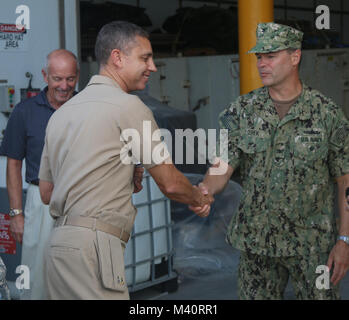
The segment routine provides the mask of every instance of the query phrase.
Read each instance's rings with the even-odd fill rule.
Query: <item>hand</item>
[[[24,225],[24,218],[23,214],[19,214],[11,218],[10,223],[10,231],[15,240],[21,244],[23,239]]]
[[[332,274],[331,281],[336,286],[339,282],[345,275],[349,268],[349,245],[347,244],[343,241],[339,240],[331,251],[329,257],[327,264],[327,265],[330,271],[334,263],[334,267],[333,272]]]
[[[209,215],[211,207],[210,205],[212,204],[214,200],[213,196],[209,193],[208,188],[202,183],[201,182],[198,186],[199,189],[205,197],[204,199],[206,203],[201,207],[197,207],[189,206],[189,209],[193,211],[196,214],[201,217],[206,217]]]
[[[135,167],[134,172],[133,179],[134,185],[134,189],[133,193],[137,193],[141,191],[143,188],[142,184],[144,169],[143,167]]]

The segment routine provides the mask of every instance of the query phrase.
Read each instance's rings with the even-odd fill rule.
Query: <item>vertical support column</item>
[[[262,83],[260,79],[256,65],[256,58],[254,54],[249,54],[246,52],[256,45],[256,28],[258,23],[273,21],[274,13],[273,0],[238,0],[238,24],[239,46],[240,72],[240,93],[241,95],[258,88],[262,86]]]
[[[65,49],[66,47],[66,43],[65,24],[65,5],[64,0],[60,0],[58,1],[59,25],[59,35],[60,49]]]

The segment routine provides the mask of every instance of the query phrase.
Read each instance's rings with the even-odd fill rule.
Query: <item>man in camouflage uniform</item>
[[[1,257],[0,258],[0,300],[10,300],[10,294],[9,289],[7,285],[6,278],[6,267]]]
[[[256,53],[258,70],[264,86],[238,98],[219,117],[220,127],[228,130],[228,141],[222,141],[221,145],[229,158],[220,157],[214,168],[210,168],[200,187],[215,194],[222,190],[236,168],[240,167],[243,184],[243,193],[238,213],[231,221],[227,237],[231,245],[241,250],[238,278],[239,299],[281,299],[290,277],[297,299],[339,299],[338,284],[349,268],[349,209],[345,197],[345,190],[349,185],[349,124],[342,111],[333,101],[305,84],[299,78],[298,68],[301,56],[301,44],[303,33],[290,27],[272,23],[260,23],[257,28],[257,45],[248,53]],[[335,180],[338,185],[340,215],[339,240],[337,236],[336,224],[333,208]],[[190,208],[197,213],[208,211],[211,207]],[[326,264],[332,272],[327,283],[324,268]],[[227,167],[222,175],[214,175],[212,170]]]

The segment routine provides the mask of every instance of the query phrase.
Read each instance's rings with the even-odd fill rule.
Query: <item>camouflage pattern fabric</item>
[[[268,23],[262,23],[258,24],[256,32],[257,41],[256,46],[251,49],[248,53],[263,53],[274,52],[290,48],[299,49],[301,48],[301,45],[303,36],[303,32],[288,26],[275,23],[272,22]]]
[[[10,300],[10,294],[9,289],[6,282],[6,267],[1,258],[0,256],[0,291],[1,297],[0,295],[0,300]]]
[[[317,267],[326,265],[329,253],[324,253],[307,257],[270,257],[241,252],[238,273],[238,295],[240,300],[280,300],[284,298],[283,295],[290,277],[291,282],[296,298],[300,300],[336,300],[340,299],[339,286],[334,286],[323,279],[324,272],[320,270],[316,273]],[[318,281],[326,287],[322,289],[316,287],[318,277],[323,277]],[[327,278],[330,279],[330,274]],[[330,287],[326,288],[327,284]]]
[[[333,208],[334,198],[334,178],[349,174],[349,123],[341,109],[332,101],[316,91],[303,84],[303,92],[284,118],[280,120],[268,92],[267,88],[263,87],[240,97],[219,116],[220,128],[229,130],[228,141],[223,141],[223,151],[226,144],[228,151],[228,162],[235,170],[239,165],[242,180],[243,193],[237,214],[232,219],[228,229],[227,238],[231,245],[243,251],[274,257],[289,256],[301,256],[308,257],[324,252],[330,252],[336,241],[336,226]]]

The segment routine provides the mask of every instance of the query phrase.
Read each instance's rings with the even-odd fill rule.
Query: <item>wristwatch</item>
[[[337,241],[340,240],[342,240],[343,241],[349,245],[349,236],[338,236]]]
[[[21,209],[15,209],[11,208],[9,214],[10,217],[12,217],[16,216],[20,214],[22,214],[23,210]]]

